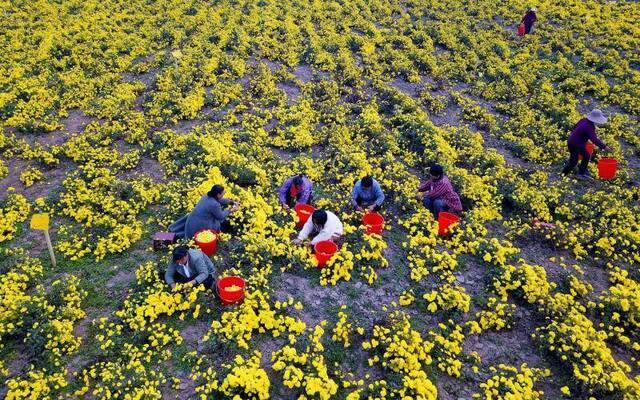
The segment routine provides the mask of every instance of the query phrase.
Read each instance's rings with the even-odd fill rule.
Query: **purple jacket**
[[[302,187],[300,190],[299,196],[297,200],[297,204],[309,204],[310,198],[312,191],[312,185],[311,181],[307,178],[303,176],[303,182]],[[278,193],[280,203],[285,204],[287,202],[286,198],[287,192],[289,192],[293,184],[294,177],[289,177],[283,184],[280,188]]]
[[[524,24],[526,29],[529,30],[533,24],[533,23],[537,21],[537,17],[535,12],[531,11],[527,11],[521,22],[522,23]]]
[[[568,140],[569,145],[581,148],[585,148],[587,143],[589,140],[596,145],[602,149],[606,148],[606,146],[597,136],[595,132],[595,124],[587,119],[588,118],[583,118],[576,124],[571,133]]]

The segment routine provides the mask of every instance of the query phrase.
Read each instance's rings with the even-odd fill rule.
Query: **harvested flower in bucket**
[[[217,235],[212,232],[208,230],[200,232],[196,236],[196,241],[203,243],[209,243],[214,241],[217,237]]]
[[[225,291],[228,292],[237,292],[243,289],[239,286],[235,285],[231,285],[231,286],[225,288]]]

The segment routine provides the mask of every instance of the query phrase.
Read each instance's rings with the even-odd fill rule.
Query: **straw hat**
[[[607,117],[605,117],[602,111],[598,109],[595,109],[588,113],[586,118],[590,121],[596,124],[605,124],[607,121]]]
[[[536,7],[530,7],[529,10],[533,12],[536,12],[537,11]]]

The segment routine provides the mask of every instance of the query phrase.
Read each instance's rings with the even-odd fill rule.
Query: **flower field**
[[[361,0],[340,1],[244,0],[0,1],[0,301],[0,397],[10,399],[404,399],[640,399],[640,4],[633,1],[575,0]],[[240,275],[247,283],[244,303],[227,307],[205,289],[173,290],[162,280],[171,249],[152,250],[152,236],[189,211],[214,183],[225,185],[226,195],[243,205],[231,218],[237,234],[220,233],[213,261],[220,276]],[[336,212],[345,226],[338,253],[320,270],[308,250],[290,243],[297,231],[294,211],[286,211],[278,204],[277,189],[286,178],[302,172],[314,183],[314,205]],[[597,131],[619,164],[615,180],[581,180],[559,173],[568,155],[566,140],[574,124],[591,108],[601,108],[610,120]],[[433,162],[441,163],[460,196],[465,211],[448,237],[438,236],[438,222],[413,195]],[[385,191],[383,235],[366,235],[361,216],[347,205],[354,180],[372,174]],[[33,213],[49,213],[57,266],[51,264],[42,232],[29,229]],[[535,33],[518,38],[515,31],[528,5],[539,9]],[[588,167],[597,178],[597,161]]]

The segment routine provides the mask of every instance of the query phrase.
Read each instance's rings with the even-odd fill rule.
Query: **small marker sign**
[[[44,233],[45,239],[49,252],[51,259],[52,264],[55,269],[56,265],[56,260],[51,240],[49,234],[49,214],[45,213],[39,214],[34,214],[31,219],[30,225],[32,229],[37,230],[42,230]]]
[[[31,223],[30,225],[32,229],[37,230],[48,230],[49,226],[49,214],[44,213],[42,214],[35,214],[32,216]]]

